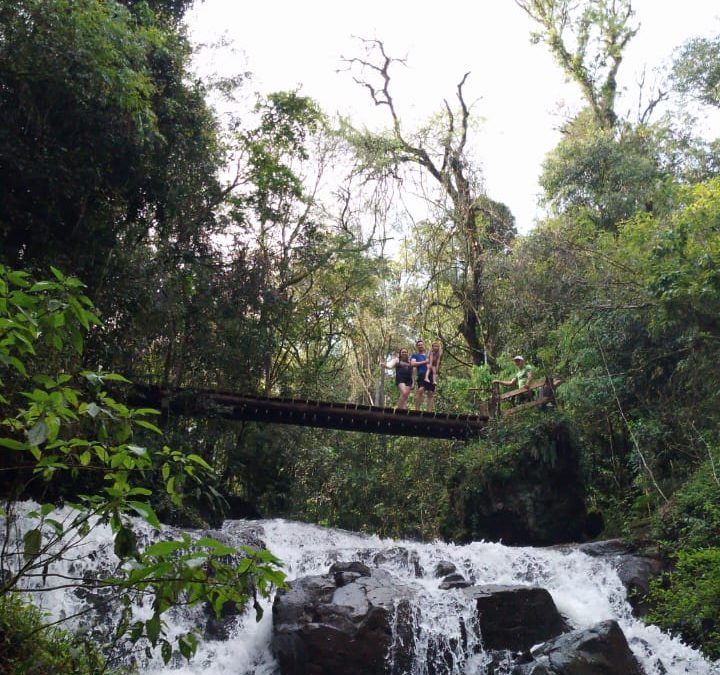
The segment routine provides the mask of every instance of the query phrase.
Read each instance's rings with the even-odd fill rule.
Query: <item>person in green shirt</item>
[[[514,386],[518,389],[525,389],[526,391],[514,397],[514,404],[517,404],[533,400],[533,394],[530,388],[534,375],[532,365],[525,363],[524,356],[516,355],[513,360],[517,369],[514,377],[510,380],[504,380],[494,379],[493,383],[509,386]]]

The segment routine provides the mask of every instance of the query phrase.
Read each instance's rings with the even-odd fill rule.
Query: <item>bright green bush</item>
[[[682,637],[688,643],[703,650],[711,658],[720,658],[720,548],[708,548],[695,551],[682,551],[678,553],[675,570],[664,578],[651,582],[650,600],[652,608],[646,619],[651,622]]]
[[[123,607],[115,636],[158,649],[166,663],[176,649],[188,659],[195,653],[198,638],[193,632],[178,636],[174,645],[165,629],[164,614],[174,606],[208,603],[219,616],[226,601],[241,605],[283,583],[284,575],[277,568],[280,562],[267,551],[230,547],[207,537],[192,539],[187,533],[178,539],[141,546],[135,531],[134,515],[158,530],[161,524],[152,504],[153,491],[149,487],[152,479],[177,509],[190,488],[200,489],[217,479],[211,466],[199,455],[143,442],[148,431],[161,437],[162,431],[147,418],[158,411],[130,408],[108,394],[107,383],[128,383],[124,376],[103,372],[79,372],[77,356],[82,353],[85,333],[101,324],[81,282],[52,267],[53,279],[36,281],[27,273],[0,266],[0,466],[11,475],[25,476],[25,481],[6,481],[27,486],[30,478],[43,486],[56,485],[60,494],[75,478],[84,481],[87,494],[64,494],[73,516],[57,520],[54,503],[44,503],[28,515],[35,525],[24,533],[20,547],[3,546],[0,552],[0,601],[4,601],[25,586],[26,579],[41,576],[45,589],[84,585],[82,580],[72,582],[53,571],[52,564],[89,535],[95,521],[108,522],[114,535],[114,552],[120,560],[114,577],[101,580],[103,585],[111,587]],[[131,600],[139,593],[145,594],[153,609],[151,617],[143,620],[133,613]],[[16,514],[15,502],[28,496],[22,492],[7,494],[6,508],[0,514],[10,521]],[[243,558],[239,565],[230,561],[233,554]]]
[[[717,546],[720,529],[720,481],[718,477],[718,463],[720,452],[711,449],[712,457],[700,465],[681,488],[674,494],[669,509],[658,518],[656,526],[656,535],[664,544],[665,550],[671,553],[684,550],[693,550]]]
[[[87,640],[83,640],[57,627],[44,627],[45,619],[39,610],[23,601],[17,594],[0,595],[0,675],[45,675],[51,673],[55,675],[95,675],[101,672],[106,672],[104,660]]]

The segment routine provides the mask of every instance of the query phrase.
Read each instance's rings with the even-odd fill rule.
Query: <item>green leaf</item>
[[[24,450],[27,446],[26,444],[15,440],[10,438],[0,438],[0,446],[15,450]]]
[[[14,356],[10,356],[8,359],[8,362],[25,377],[28,377],[28,373],[24,363]]]
[[[64,281],[66,276],[61,273],[58,269],[53,266],[50,266],[51,271],[58,281]]]
[[[12,271],[7,274],[8,280],[14,285],[19,287],[26,288],[31,285],[27,280],[29,273],[22,271]]]
[[[40,551],[42,540],[40,529],[36,528],[27,532],[26,532],[23,538],[24,548],[23,556],[26,562],[37,556]]]
[[[70,335],[70,339],[73,347],[78,355],[82,355],[84,346],[83,338],[81,334],[77,329],[73,329]]]
[[[137,554],[137,540],[133,530],[122,525],[115,536],[114,551],[117,556],[122,559],[133,556]]]
[[[238,549],[226,545],[213,538],[203,537],[194,542],[196,546],[201,546],[211,548],[214,555],[222,556],[234,554],[238,552]]]
[[[48,518],[44,521],[46,525],[48,525],[53,528],[57,537],[61,537],[64,532],[64,528],[63,524],[56,520]]]
[[[149,640],[153,646],[155,646],[159,637],[161,629],[161,624],[160,615],[156,613],[145,623],[146,629],[146,635]]]
[[[209,471],[212,471],[212,468],[203,458],[196,454],[188,454],[188,460],[192,461],[201,466]]]
[[[108,381],[115,381],[127,383],[131,383],[132,382],[120,374],[114,373],[106,373],[101,376],[103,380]]]
[[[164,664],[168,664],[172,656],[172,646],[167,640],[163,640],[161,647],[161,654]]]
[[[184,547],[184,543],[179,541],[164,541],[152,544],[144,549],[144,554],[149,556],[162,557],[169,555]]]
[[[149,524],[156,529],[160,529],[161,526],[158,518],[152,507],[148,504],[136,501],[130,501],[129,506]]]
[[[51,290],[59,288],[54,282],[48,281],[41,281],[33,284],[30,289],[30,292],[37,292]]]
[[[135,420],[135,423],[139,426],[153,431],[158,434],[162,435],[163,431],[151,423],[144,420]]]
[[[179,647],[182,655],[189,661],[195,654],[197,646],[197,641],[194,635],[190,633],[187,633],[179,638]]]

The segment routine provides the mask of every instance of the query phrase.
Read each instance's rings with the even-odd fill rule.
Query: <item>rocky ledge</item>
[[[285,591],[278,593],[273,608],[274,631],[272,644],[282,675],[406,675],[415,672],[416,638],[423,629],[417,599],[423,586],[402,584],[388,572],[355,562],[336,562],[326,574],[300,578],[290,583]],[[464,631],[475,631],[483,644],[484,656],[476,674],[549,675],[644,675],[642,671],[616,621],[605,621],[585,630],[571,630],[557,609],[548,591],[538,587],[490,585],[470,585],[448,566],[440,571],[447,573],[438,587],[457,590],[473,609],[474,619],[462,627]],[[446,673],[441,660],[425,664],[424,670],[433,675]],[[462,643],[473,644],[478,642],[464,639]]]

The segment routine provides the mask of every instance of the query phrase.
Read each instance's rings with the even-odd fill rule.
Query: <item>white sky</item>
[[[536,207],[540,166],[545,154],[556,145],[563,109],[576,110],[580,98],[576,85],[566,82],[543,44],[530,45],[529,35],[534,25],[512,0],[446,0],[432,3],[425,0],[306,1],[290,0],[204,0],[186,17],[192,38],[199,43],[216,42],[222,35],[232,40],[238,53],[223,50],[198,62],[202,72],[216,71],[225,75],[248,70],[253,74],[251,89],[263,93],[300,87],[303,94],[315,98],[326,112],[350,115],[356,123],[375,125],[381,120],[366,91],[354,84],[348,73],[335,72],[342,67],[341,57],[361,54],[354,36],[382,39],[389,55],[407,59],[407,68],[394,68],[395,99],[403,119],[421,121],[441,108],[443,99],[454,100],[457,83],[468,70],[471,74],[465,88],[466,101],[475,101],[473,113],[483,121],[475,147],[483,168],[489,197],[506,203],[515,215],[519,231],[526,232],[541,214]],[[720,30],[720,7],[712,0],[635,0],[636,16],[642,27],[628,49],[618,78],[627,91],[618,111],[637,110],[637,82],[644,67],[648,69],[647,81],[652,81],[650,70],[668,62],[673,49],[690,37],[716,35]]]

